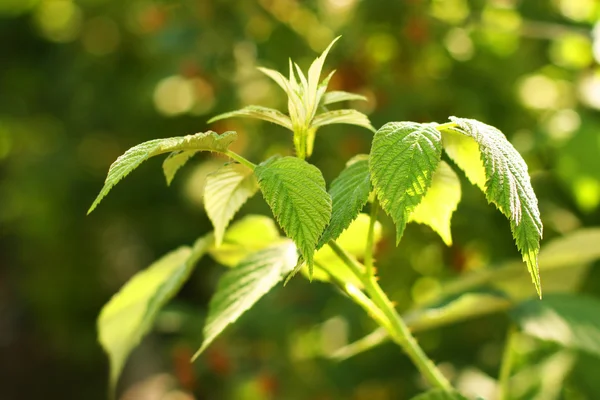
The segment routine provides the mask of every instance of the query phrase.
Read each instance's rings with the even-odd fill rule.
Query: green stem
[[[374,246],[374,237],[375,225],[377,221],[377,216],[379,208],[379,202],[375,199],[372,204],[370,214],[370,221],[368,231],[366,247],[364,259],[364,263],[366,270],[366,274],[368,278],[374,276],[373,254]]]
[[[514,361],[514,348],[518,333],[515,326],[511,325],[508,331],[499,374],[498,395],[498,400],[504,400],[508,399],[509,392],[511,371]]]
[[[294,131],[294,135],[296,138],[295,142],[296,146],[296,153],[297,157],[303,160],[306,158],[307,144],[307,135],[305,130],[301,128],[296,128]]]
[[[439,124],[434,127],[439,131],[445,130],[446,129],[453,128],[457,126],[457,123],[453,122],[447,122],[449,123]]]
[[[367,276],[361,273],[361,267],[358,262],[334,241],[329,241],[329,245],[336,254],[351,270],[361,281],[365,287],[367,293],[375,305],[382,311],[389,323],[386,327],[391,337],[406,353],[430,384],[438,388],[448,391],[453,390],[449,382],[435,365],[427,356],[418,344],[406,325],[396,311],[393,305],[381,288],[377,282],[375,276]]]
[[[242,156],[230,150],[226,150],[225,154],[231,158],[253,170],[255,169],[256,165]]]
[[[315,260],[315,265],[326,273],[332,281],[356,303],[360,306],[380,325],[389,328],[389,323],[386,317],[378,307],[358,288],[353,284],[343,281],[337,277],[324,265],[316,261]]]

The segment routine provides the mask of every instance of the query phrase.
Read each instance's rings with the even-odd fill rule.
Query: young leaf
[[[422,200],[410,216],[410,221],[425,224],[431,227],[434,231],[438,233],[446,245],[452,245],[452,239],[450,227],[452,214],[456,209],[461,198],[461,193],[460,180],[454,171],[446,162],[442,161],[433,175],[431,186]]]
[[[393,122],[385,125],[377,131],[374,137],[370,156],[369,165],[373,186],[382,207],[394,220],[397,230],[396,243],[399,243],[410,215],[419,203],[427,191],[432,181],[432,176],[440,161],[442,148],[440,134],[432,124],[421,124],[413,122]]]
[[[332,91],[324,94],[321,104],[323,105],[327,105],[339,102],[346,101],[367,101],[366,97],[362,95],[340,91]]]
[[[226,272],[219,281],[216,292],[210,301],[207,319],[204,328],[204,339],[200,348],[192,358],[196,359],[227,326],[234,322],[275,286],[288,273],[292,271],[297,261],[296,248],[291,240],[287,240],[282,243],[262,250],[249,256],[236,267]]]
[[[360,112],[352,109],[344,109],[340,110],[328,111],[315,116],[310,127],[318,127],[333,124],[348,124],[361,126],[375,132],[375,130],[371,124],[367,116]]]
[[[307,92],[308,104],[307,111],[310,118],[314,116],[317,108],[320,102],[319,93],[318,93],[320,77],[325,60],[329,52],[332,47],[340,37],[339,36],[333,40],[321,55],[314,60],[309,69],[308,76],[308,94]]]
[[[468,136],[472,137],[478,143],[487,178],[485,194],[488,201],[495,204],[502,213],[509,219],[513,236],[527,266],[538,294],[541,298],[541,287],[537,257],[540,248],[539,244],[543,231],[537,200],[531,184],[526,163],[502,133],[498,129],[475,120],[452,117],[450,119],[457,124],[459,130]]]
[[[110,358],[110,381],[113,388],[131,351],[149,331],[159,311],[177,292],[188,278],[196,263],[204,254],[211,241],[208,237],[199,239],[191,250],[189,247],[182,247],[164,256],[146,269],[138,273],[126,283],[120,291],[112,297],[108,303],[103,307],[98,319],[98,329],[99,341]]]
[[[330,192],[332,199],[332,214],[331,221],[322,236],[317,247],[320,248],[330,240],[335,240],[351,223],[357,216],[367,202],[371,188],[368,159],[364,157],[360,157],[356,162],[351,162],[331,184]]]
[[[208,123],[212,123],[221,120],[236,117],[247,117],[260,119],[277,124],[286,128],[292,131],[292,124],[290,118],[286,115],[275,109],[254,105],[250,105],[238,110],[233,111],[221,114],[214,117],[209,120]]]
[[[207,252],[219,263],[224,266],[233,267],[237,265],[250,254],[258,251],[275,244],[281,240],[279,229],[271,218],[260,215],[248,215],[230,226],[225,233],[222,244],[219,246],[212,245]]]
[[[290,96],[291,87],[289,82],[287,78],[280,73],[278,71],[262,67],[258,67],[258,70],[262,72],[269,77],[274,81],[285,91],[288,96]]]
[[[153,140],[140,144],[129,149],[114,162],[110,167],[104,186],[88,211],[88,214],[92,212],[100,202],[118,182],[145,161],[151,157],[158,155],[175,151],[203,151],[226,152],[229,145],[237,139],[237,133],[230,131],[219,135],[209,130],[208,132],[185,136]]]
[[[553,341],[569,348],[585,351],[596,356],[600,356],[600,300],[582,295],[564,294],[552,294],[545,296],[543,301],[532,299],[517,306],[510,314],[525,333],[543,340]]]
[[[256,167],[255,172],[262,194],[287,236],[294,240],[298,247],[303,258],[311,270],[313,262],[313,253],[320,237],[330,220],[332,209],[331,197],[326,191],[324,179],[319,169],[303,160],[293,157],[274,158],[274,157],[262,163]]]
[[[251,169],[243,165],[235,163],[229,163],[207,176],[204,193],[204,201],[206,212],[214,227],[215,240],[217,248],[222,242],[224,233],[227,226],[236,213],[247,200],[255,194],[258,189],[258,185]]]
[[[470,182],[485,192],[486,174],[485,169],[481,157],[478,144],[474,139],[459,132],[449,129],[442,130],[442,138],[443,148],[453,162],[463,171]]]
[[[466,400],[468,399],[457,392],[450,392],[439,389],[434,389],[422,394],[412,398],[411,400]]]
[[[170,185],[174,177],[178,170],[186,164],[189,159],[193,157],[196,153],[196,151],[178,151],[170,153],[163,163],[163,170],[168,186]]]

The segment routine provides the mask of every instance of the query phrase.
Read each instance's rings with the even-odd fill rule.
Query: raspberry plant
[[[184,246],[169,253],[135,276],[105,305],[98,319],[99,340],[110,357],[110,383],[114,387],[130,352],[150,329],[159,311],[177,292],[188,278],[198,260],[208,253],[221,264],[233,267],[223,274],[210,304],[202,343],[194,359],[225,329],[281,281],[300,271],[309,279],[325,280],[341,289],[381,326],[379,334],[392,340],[402,348],[434,390],[417,398],[424,399],[461,399],[446,378],[417,344],[407,324],[379,285],[374,264],[373,251],[382,231],[378,220],[381,208],[396,225],[396,244],[400,242],[407,224],[412,221],[428,225],[438,233],[446,244],[451,245],[450,219],[461,198],[460,183],[454,168],[441,159],[443,151],[509,220],[513,236],[540,298],[541,286],[537,259],[542,235],[542,224],[536,198],[524,160],[498,129],[473,119],[452,117],[445,123],[390,122],[375,131],[366,115],[352,109],[328,110],[328,105],[349,100],[365,100],[361,95],[338,91],[326,92],[333,72],[320,81],[321,72],[332,43],[309,67],[307,75],[291,60],[288,78],[276,71],[264,68],[259,69],[284,90],[288,99],[288,115],[274,109],[253,105],[214,117],[210,122],[232,117],[251,117],[278,124],[292,132],[296,157],[273,157],[256,164],[228,148],[238,138],[235,132],[216,133],[211,131],[186,136],[152,140],[129,149],[111,165],[105,184],[88,212],[92,212],[113,186],[150,157],[168,153],[162,167],[168,184],[183,165],[199,151],[219,152],[232,160],[208,176],[204,195],[206,212],[215,228],[191,246]],[[374,132],[370,154],[354,156],[328,189],[320,170],[305,160],[312,154],[318,129],[330,124],[354,124]],[[274,222],[268,217],[248,216],[229,226],[241,206],[259,190],[286,236],[281,236]],[[366,206],[370,210],[368,215],[361,213]]]

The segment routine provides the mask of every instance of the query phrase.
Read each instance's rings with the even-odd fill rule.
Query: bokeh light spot
[[[522,79],[518,86],[519,97],[522,103],[527,107],[535,109],[549,109],[554,108],[558,105],[559,99],[559,88],[555,81],[543,75],[531,75]]]
[[[175,116],[190,111],[194,104],[195,97],[194,92],[194,86],[192,82],[180,76],[170,76],[160,81],[157,85],[155,89],[153,98],[156,109],[162,114],[169,116]]]
[[[83,18],[80,8],[73,2],[66,0],[43,1],[35,10],[34,19],[35,23],[43,37],[49,40],[57,42],[69,42],[75,40],[78,36],[80,32]]]

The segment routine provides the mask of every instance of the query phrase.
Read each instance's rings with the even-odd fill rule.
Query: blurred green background
[[[132,145],[151,139],[211,130],[236,130],[241,136],[233,148],[255,162],[273,153],[292,153],[291,135],[281,127],[258,121],[237,119],[206,125],[210,116],[252,103],[285,110],[284,93],[255,69],[259,65],[286,71],[289,56],[304,68],[336,35],[343,35],[328,57],[325,70],[337,69],[329,88],[361,93],[370,101],[350,105],[368,114],[376,128],[391,120],[445,121],[449,115],[476,118],[501,128],[527,161],[545,225],[545,241],[600,223],[600,24],[600,2],[593,0],[408,0],[402,1],[362,0],[156,1],[65,0],[0,0],[0,399],[106,399],[108,361],[96,341],[95,319],[101,307],[130,276],[176,246],[189,243],[212,228],[201,206],[204,176],[225,160],[204,155],[194,159],[167,190],[158,159],[145,164],[118,186],[91,217],[85,215],[114,159]],[[179,296],[163,311],[154,331],[134,353],[118,387],[121,399],[406,399],[425,387],[415,370],[397,347],[388,343],[339,363],[323,357],[328,351],[367,334],[375,327],[365,314],[330,286],[298,278],[274,291],[230,329],[193,365],[188,360],[201,342],[201,331],[207,303],[223,268],[205,258]],[[403,311],[447,278],[519,258],[506,220],[463,178],[463,200],[453,218],[454,245],[449,248],[426,226],[411,224],[398,249],[394,249],[394,230],[384,217],[384,239],[377,252],[382,284]],[[486,385],[487,374],[496,377],[509,318],[498,314],[421,334],[418,342],[462,385]],[[320,129],[312,159],[330,183],[351,156],[369,151],[371,133],[358,127],[338,125]],[[558,398],[600,399],[600,360],[580,354],[568,370]],[[550,345],[532,341],[520,352],[522,364],[535,363],[557,350]],[[596,264],[578,284],[582,292],[600,296],[600,273]],[[259,195],[243,207],[241,214],[270,212]],[[521,282],[530,283],[524,265]]]

